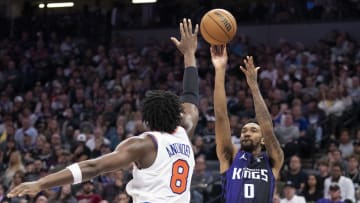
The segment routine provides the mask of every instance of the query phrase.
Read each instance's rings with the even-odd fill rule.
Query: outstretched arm
[[[127,167],[133,162],[137,162],[149,152],[153,146],[150,136],[145,137],[136,137],[128,139],[123,142],[111,153],[105,155],[98,158],[84,161],[78,163],[81,172],[80,174],[82,178],[79,178],[83,181],[91,179],[96,176],[109,172],[123,168]],[[13,197],[20,196],[28,194],[31,195],[35,195],[40,191],[54,187],[73,183],[75,179],[71,171],[67,168],[55,173],[51,174],[42,178],[37,181],[23,183],[16,187],[8,193],[8,197]]]
[[[225,89],[225,78],[227,62],[228,58],[226,48],[226,46],[212,46],[210,50],[211,54],[212,62],[214,66],[215,70],[215,76],[214,99],[215,127],[216,145],[216,150],[217,156],[220,162],[220,173],[224,173],[230,166],[232,161],[235,148],[231,141],[231,132],[229,120],[227,110],[227,105]]]
[[[277,178],[280,170],[284,161],[284,155],[280,145],[274,133],[272,119],[265,102],[261,94],[258,84],[257,79],[258,71],[261,67],[255,67],[253,61],[253,57],[248,57],[244,61],[246,68],[240,67],[243,72],[246,76],[246,79],[251,91],[253,96],[256,116],[256,118],[260,126],[264,139],[266,149],[269,156],[273,162],[273,172],[276,178]]]
[[[190,19],[183,19],[183,21],[180,25],[180,31],[181,39],[179,42],[175,37],[171,37],[171,39],[174,43],[178,49],[184,56],[184,65],[185,67],[183,81],[183,92],[181,96],[182,104],[184,113],[183,118],[182,125],[186,130],[189,137],[193,135],[198,121],[198,117],[199,113],[197,108],[199,97],[199,90],[198,71],[196,67],[196,63],[195,54],[197,47],[198,24],[195,27],[194,33],[192,30],[192,23]]]

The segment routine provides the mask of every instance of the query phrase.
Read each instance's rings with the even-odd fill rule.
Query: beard
[[[247,152],[252,152],[257,148],[257,144],[253,144],[255,143],[251,140],[242,140],[241,143],[241,149]]]

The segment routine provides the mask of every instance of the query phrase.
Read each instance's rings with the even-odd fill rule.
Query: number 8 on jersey
[[[172,170],[172,174],[170,183],[170,187],[173,192],[177,194],[181,194],[182,193],[186,190],[187,184],[187,180],[189,172],[189,166],[187,162],[184,160],[180,159],[173,163]]]

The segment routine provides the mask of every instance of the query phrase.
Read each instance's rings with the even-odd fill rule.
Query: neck
[[[354,169],[349,169],[349,173],[353,175],[354,174],[358,173],[358,169],[356,168],[352,168]]]
[[[292,174],[296,174],[300,172],[300,169],[293,169],[295,170],[290,170],[291,175]]]
[[[332,181],[337,182],[339,181],[340,177],[335,178],[333,177],[332,176]]]
[[[261,155],[261,146],[259,147],[251,153],[254,155],[252,156],[256,156],[254,157]]]
[[[309,186],[309,191],[315,191],[316,189],[316,187],[314,186]]]

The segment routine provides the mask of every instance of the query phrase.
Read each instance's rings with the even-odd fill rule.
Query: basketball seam
[[[235,17],[230,17],[228,13],[226,12],[221,13],[224,14],[224,15],[231,24],[235,30],[235,26],[237,29],[237,25]],[[235,24],[234,26],[233,21],[233,19]]]
[[[209,19],[210,17],[220,28],[221,29],[222,29],[222,30],[228,38],[229,40],[230,38],[230,37],[227,32],[227,31],[223,29],[222,26],[218,24],[218,23],[215,19],[210,16],[212,15],[208,15]]]
[[[203,27],[203,29],[207,34],[207,35],[213,39],[214,40],[221,43],[221,44],[225,43],[215,38],[213,38],[215,37],[211,35],[207,30],[205,25],[203,23],[201,27]]]

